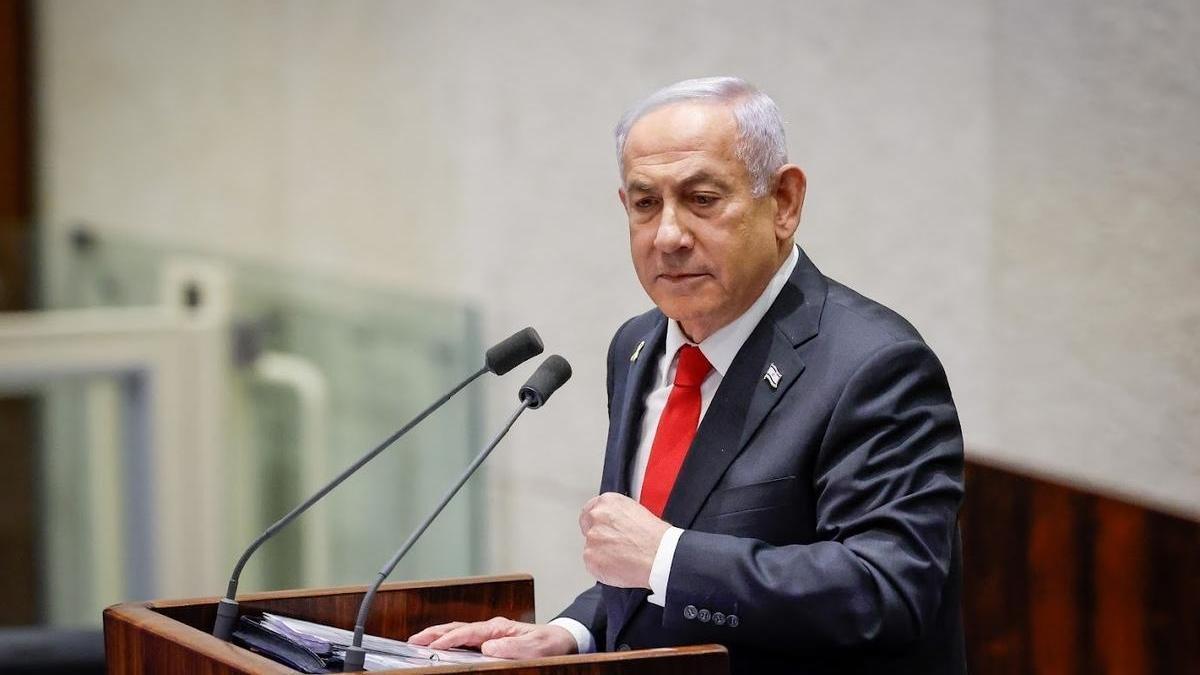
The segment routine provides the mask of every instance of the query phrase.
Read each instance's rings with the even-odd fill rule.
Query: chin
[[[708,313],[704,307],[699,306],[693,302],[664,300],[656,303],[660,310],[668,317],[678,322],[688,322],[704,318]]]

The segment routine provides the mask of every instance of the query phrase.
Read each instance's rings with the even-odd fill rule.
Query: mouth
[[[703,273],[694,273],[672,272],[670,273],[662,273],[658,275],[659,280],[674,284],[685,283],[695,281],[710,275]]]

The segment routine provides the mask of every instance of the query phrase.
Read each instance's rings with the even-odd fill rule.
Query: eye
[[[693,202],[700,206],[710,206],[716,203],[718,199],[715,195],[707,194],[697,194],[693,196]]]
[[[635,208],[642,210],[653,208],[657,201],[652,197],[642,197],[634,202]]]

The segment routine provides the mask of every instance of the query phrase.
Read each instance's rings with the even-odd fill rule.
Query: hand
[[[479,648],[484,655],[510,659],[520,659],[562,655],[575,653],[578,647],[574,636],[563,627],[518,622],[502,617],[496,617],[486,621],[469,623],[455,622],[429,627],[408,638],[408,642],[420,646],[426,646],[436,649],[450,649],[458,647]]]
[[[625,588],[650,588],[649,576],[661,539],[670,526],[637,502],[624,495],[608,492],[593,498],[585,504],[579,519],[580,528],[585,538],[583,561],[588,572],[599,581],[608,585]]]

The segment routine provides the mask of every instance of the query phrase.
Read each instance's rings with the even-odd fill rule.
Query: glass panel
[[[206,254],[230,271],[234,342],[224,438],[227,474],[219,489],[227,501],[223,579],[246,544],[311,491],[382,440],[483,362],[476,311],[463,304],[317,278],[298,271]],[[477,389],[468,389],[261,549],[243,574],[242,591],[368,582],[481,446],[481,398]],[[79,496],[99,492],[98,500],[121,501],[120,438],[120,395],[101,382],[63,381],[46,390],[44,480],[46,560],[51,562],[50,620],[73,624],[80,615],[99,621],[98,607],[125,599],[120,561],[96,558],[119,556],[120,546],[95,545],[98,540],[120,541],[122,526],[139,520],[117,506],[110,524],[83,515]],[[138,306],[159,303],[160,273],[167,259],[199,253],[114,236],[78,235],[67,249],[58,307]],[[482,481],[474,478],[394,573],[393,579],[439,577],[477,573],[483,548],[478,527]]]

